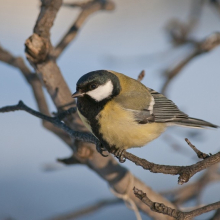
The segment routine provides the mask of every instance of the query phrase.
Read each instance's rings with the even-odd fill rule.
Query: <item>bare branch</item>
[[[198,55],[198,53],[196,50],[191,53],[184,59],[175,67],[172,70],[168,71],[165,72],[165,75],[167,79],[166,80],[162,87],[161,92],[163,94],[165,94],[166,91],[168,86],[173,79],[173,78],[177,76],[186,65],[194,58]]]
[[[174,175],[179,175],[178,182],[181,185],[189,181],[190,178],[197,173],[215,164],[220,162],[220,152],[216,153],[217,154],[212,155],[204,160],[196,163],[189,166],[177,166],[161,165],[150,162],[145,159],[140,158],[128,152],[124,151],[123,153],[123,157],[133,162],[137,165],[142,167],[147,170],[154,173],[160,173]]]
[[[64,6],[73,8],[78,7],[82,8],[82,9],[86,7],[90,4],[91,4],[92,0],[91,1],[79,2],[69,3],[65,3],[65,2],[61,5]]]
[[[190,33],[194,30],[195,27],[198,23],[201,16],[202,9],[204,4],[204,0],[195,0],[191,2],[191,8],[190,12],[188,16],[188,21],[187,19],[186,23],[180,21],[176,19],[171,19],[166,27],[166,29],[168,33],[171,38],[172,44],[175,46],[179,46],[188,43],[196,43],[196,41],[194,40],[189,38]]]
[[[219,220],[220,218],[220,208],[218,209],[217,210],[212,218],[208,220]]]
[[[138,81],[142,81],[145,76],[145,71],[143,69],[138,76],[138,80],[137,78]]]
[[[213,8],[218,14],[220,17],[220,4],[219,0],[212,0],[208,1],[210,2],[213,7]]]
[[[58,158],[57,161],[62,163],[66,165],[81,164],[82,164],[76,157],[75,158],[73,154],[72,156],[68,158],[64,158],[62,159]]]
[[[1,108],[0,107],[0,112],[4,113],[5,112],[15,111],[19,110],[23,110],[39,118],[47,121],[51,123],[60,128],[66,132],[73,138],[79,140],[96,144],[97,143],[97,139],[92,135],[91,134],[86,132],[82,132],[74,131],[62,122],[60,120],[60,115],[53,117],[47,116],[30,108],[27,106],[21,101],[18,101],[20,102],[16,105],[12,106],[8,106]],[[66,113],[67,114],[74,113],[76,112],[76,108],[72,108],[64,112],[62,112],[62,118],[64,118],[64,114]]]
[[[200,55],[213,49],[220,44],[220,33],[215,33],[209,36],[201,42],[190,37],[190,34],[198,23],[201,16],[202,9],[204,5],[205,1],[203,0],[195,0],[191,2],[191,10],[186,23],[180,22],[180,21],[176,19],[172,19],[168,24],[166,28],[169,35],[174,46],[178,46],[186,44],[191,44],[194,48],[193,52],[190,53],[172,69],[165,72],[166,80],[161,91],[164,95],[166,91],[168,86],[174,77],[176,77],[185,66],[192,60],[196,57]],[[215,1],[210,1],[212,4],[213,8],[217,9],[219,13],[220,11],[220,4],[219,2],[214,0]],[[203,50],[203,48],[204,44],[208,44],[204,47],[210,48],[207,50]],[[214,45],[213,46],[208,43],[209,42]]]
[[[11,54],[11,53],[0,46],[0,61],[1,61],[19,69],[23,74],[28,82],[29,84],[32,79],[37,80],[37,79],[36,75],[31,72],[29,68],[28,68],[24,62],[23,58],[21,57],[16,57]]]
[[[109,199],[101,200],[90,206],[80,209],[77,211],[72,212],[58,216],[48,219],[49,220],[70,220],[79,218],[85,215],[87,215],[97,211],[107,206],[110,206],[122,203],[123,201],[123,200],[115,198],[113,199]]]
[[[49,116],[50,114],[44,94],[42,87],[42,85],[36,73],[32,73],[31,71],[26,65],[22,57],[17,57],[13,56],[10,52],[0,47],[0,61],[1,61],[17,68],[21,71],[22,74],[30,85],[31,87],[39,109],[41,113],[42,113]],[[69,136],[64,132],[56,127],[52,124],[47,121],[43,120],[43,126],[47,129],[59,136],[62,140],[70,146],[72,145],[72,142]]]
[[[209,36],[202,41],[200,42],[193,41],[188,39],[187,41],[190,42],[194,42],[195,50],[191,53],[185,58],[175,67],[171,70],[166,72],[165,74],[167,79],[166,80],[161,90],[164,95],[168,86],[173,79],[175,77],[176,77],[185,66],[196,57],[199,55],[206,53],[212,50],[216,47],[220,45],[220,33],[218,32],[215,33]]]
[[[92,14],[100,10],[112,10],[114,9],[114,5],[113,2],[105,0],[106,1],[98,0],[92,0],[94,1],[82,2],[84,3],[63,4],[73,7],[79,6],[83,9],[82,10],[75,22],[73,24],[68,31],[57,45],[54,50],[53,52],[53,56],[56,58],[59,56],[72,40],[75,38],[79,31],[82,26],[88,17]]]
[[[193,199],[195,199],[197,200],[197,204],[200,205],[200,197],[204,189],[207,185],[212,183],[216,181],[220,181],[219,166],[219,164],[215,164],[207,169],[205,171],[201,177],[200,177],[195,181],[189,184],[187,184],[183,187],[175,189],[171,189],[170,191],[160,193],[163,195],[169,196],[171,196],[172,200],[175,205],[180,205]]]
[[[199,150],[186,138],[185,139],[185,140],[190,147],[194,150],[198,157],[198,158],[203,159],[205,159],[209,157],[210,155],[204,153]]]
[[[213,210],[218,209],[220,208],[220,201],[218,202],[207,205],[189,212],[183,212],[172,208],[165,205],[164,204],[151,201],[144,192],[134,187],[134,192],[135,196],[141,200],[144,203],[153,211],[167,215],[174,218],[178,220],[183,220],[190,219]]]

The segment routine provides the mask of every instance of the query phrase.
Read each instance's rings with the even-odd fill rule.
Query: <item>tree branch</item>
[[[12,106],[8,106],[1,108],[0,107],[0,112],[4,113],[5,112],[15,111],[19,110],[23,110],[29,113],[30,114],[35,116],[43,120],[45,120],[53,124],[67,133],[73,138],[79,140],[91,143],[96,144],[98,140],[92,135],[91,134],[86,132],[82,132],[74,131],[62,122],[61,119],[68,115],[76,112],[76,108],[71,108],[54,117],[47,116],[30,108],[27,106],[21,101],[18,101],[20,102],[16,105]]]
[[[219,220],[220,218],[220,208],[218,209],[217,210],[213,216],[213,217],[208,220]]]
[[[138,80],[137,78],[138,81],[142,81],[145,76],[145,71],[143,69],[138,76]]]
[[[215,164],[220,162],[220,152],[217,153],[212,155],[206,159],[202,161],[196,163],[189,166],[177,166],[161,165],[150,162],[144,159],[142,159],[128,152],[124,151],[123,156],[125,158],[131,161],[137,165],[143,167],[143,169],[149,170],[151,172],[156,173],[160,173],[174,175],[179,175],[178,182],[181,185],[189,181],[190,178],[197,173]]]
[[[50,220],[70,220],[79,218],[85,215],[87,215],[97,211],[107,206],[110,206],[122,203],[123,201],[120,199],[115,198],[113,199],[109,199],[101,200],[95,203],[94,204],[84,208],[80,209],[76,211],[65,214],[51,218],[47,219]]]
[[[210,155],[204,153],[199,150],[186,138],[185,139],[185,140],[189,146],[193,149],[196,154],[197,154],[198,158],[203,159],[205,159],[209,157]]]
[[[53,56],[56,58],[59,56],[72,40],[75,39],[75,38],[79,31],[82,26],[88,17],[92,14],[100,10],[112,10],[114,9],[114,5],[113,2],[105,0],[92,0],[94,1],[90,1],[81,3],[72,3],[74,4],[68,3],[64,4],[65,6],[76,7],[80,7],[83,9],[82,10],[75,22],[73,24],[68,31],[63,37],[59,43],[58,43],[53,52]]]
[[[193,44],[195,47],[194,51],[192,52],[177,65],[171,70],[165,72],[166,80],[161,90],[162,93],[165,94],[167,88],[170,83],[173,79],[175,77],[176,77],[185,66],[196,57],[203,54],[208,52],[212,50],[216,47],[220,45],[220,34],[219,32],[215,32],[217,33],[212,34],[200,42],[194,40],[188,39],[187,38],[186,42],[194,43]]]
[[[39,79],[36,73],[32,73],[31,71],[26,65],[22,57],[17,57],[13,56],[10,52],[1,47],[0,48],[0,61],[1,61],[11,66],[18,68],[27,81],[30,85],[31,87],[38,106],[38,108],[41,113],[49,116],[50,114],[49,109],[47,105],[46,99],[42,88],[42,84]],[[60,137],[62,140],[70,146],[72,145],[72,141],[68,135],[64,132],[56,127],[52,124],[47,121],[43,120],[42,123],[44,127]]]
[[[190,219],[213,210],[218,209],[220,208],[220,201],[218,202],[207,205],[189,212],[183,212],[172,208],[165,205],[161,203],[151,201],[148,197],[147,194],[140,190],[134,187],[133,191],[134,191],[135,196],[141,200],[144,203],[153,211],[167,215],[174,218],[178,220],[185,220]]]
[[[196,199],[197,201],[197,205],[200,205],[200,198],[203,191],[206,186],[216,181],[220,181],[219,164],[215,164],[204,171],[203,175],[193,182],[189,184],[187,184],[183,187],[175,189],[172,189],[168,191],[163,192],[160,194],[171,197],[171,200],[174,204],[179,206],[180,205],[189,201],[193,199]]]

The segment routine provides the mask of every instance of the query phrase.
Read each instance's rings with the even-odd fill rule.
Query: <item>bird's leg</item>
[[[117,157],[118,158],[120,163],[124,163],[126,160],[126,158],[124,156],[124,151],[126,150],[122,149],[119,149],[118,147],[118,149],[114,147],[111,147],[110,153],[114,154],[116,158]]]
[[[100,142],[96,144],[96,149],[103,157],[107,157],[108,155],[107,153],[107,155],[102,152],[107,151],[105,147],[104,147],[102,143],[101,144]]]

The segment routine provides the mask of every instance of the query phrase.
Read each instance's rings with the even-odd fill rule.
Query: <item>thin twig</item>
[[[87,215],[97,211],[107,206],[110,206],[119,204],[123,202],[123,200],[116,198],[112,199],[109,199],[101,200],[96,203],[93,204],[93,205],[80,209],[76,211],[65,214],[51,218],[47,219],[50,220],[70,220],[79,218],[85,215]]]
[[[142,70],[138,76],[138,80],[137,78],[138,81],[142,81],[145,76],[145,70]]]
[[[220,218],[220,208],[218,209],[217,210],[213,216],[214,217],[212,217],[208,220],[219,220]]]
[[[211,0],[208,2],[210,2],[213,7],[212,7],[215,11],[215,13],[216,11],[219,17],[220,15],[220,4],[219,0]]]
[[[205,159],[209,157],[210,155],[207,154],[202,152],[195,147],[186,137],[185,140],[190,147],[194,150],[198,157],[198,158],[203,159]]]
[[[168,33],[171,38],[172,44],[175,46],[179,46],[184,44],[189,43],[195,44],[197,42],[194,40],[189,38],[191,33],[195,28],[198,23],[201,16],[202,9],[204,4],[204,0],[195,0],[191,2],[191,9],[188,16],[188,20],[185,23],[180,21],[177,19],[173,19],[169,21],[167,27],[166,25],[166,29]]]
[[[92,14],[98,11],[103,10],[112,10],[114,9],[114,5],[113,2],[109,1],[94,0],[90,1],[81,3],[75,3],[71,4],[67,3],[63,5],[68,6],[74,7],[79,6],[83,9],[82,10],[75,22],[73,24],[68,31],[63,37],[57,45],[52,53],[52,57],[53,56],[56,58],[60,57],[59,56],[69,44],[75,38],[83,24],[84,24],[87,18]]]
[[[0,107],[0,112],[5,113],[3,112],[8,112],[20,110],[23,110],[39,118],[47,121],[51,123],[60,128],[70,135],[72,138],[83,141],[95,144],[97,143],[97,139],[92,135],[90,133],[84,132],[73,131],[73,130],[62,122],[59,117],[53,117],[47,116],[30,108],[27,106],[21,101],[18,101],[20,102],[16,105],[12,106],[8,106],[1,108]],[[76,112],[76,108],[71,108],[71,113]],[[64,114],[65,112],[61,113]],[[67,111],[66,111],[66,112],[70,113]],[[63,115],[62,116],[63,118]]]
[[[197,52],[196,50],[191,53],[185,58],[175,67],[172,70],[168,71],[165,72],[166,80],[163,85],[161,91],[162,94],[165,94],[168,86],[170,84],[174,77],[176,77],[185,66],[194,58],[198,55],[198,50]]]
[[[185,66],[196,57],[199,55],[206,53],[212,50],[216,47],[220,45],[220,33],[218,32],[217,32],[210,35],[206,38],[200,42],[193,41],[195,42],[193,43],[195,47],[194,51],[192,52],[177,65],[171,70],[166,72],[165,74],[167,79],[166,80],[161,90],[162,93],[165,94],[167,88],[170,83],[173,79],[175,77],[176,77]],[[186,40],[191,43],[192,43],[192,40],[188,40],[190,39]]]

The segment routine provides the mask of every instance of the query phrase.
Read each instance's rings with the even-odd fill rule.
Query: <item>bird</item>
[[[152,89],[147,87],[140,82],[125,75],[114,71],[106,70],[96,70],[88,73],[82,76],[76,83],[76,92],[72,94],[72,98],[77,98],[77,111],[79,116],[84,124],[93,135],[100,141],[101,145],[97,150],[104,156],[103,149],[115,154],[123,162],[122,155],[123,151],[130,148],[141,147],[145,145],[160,136],[165,131],[167,127],[175,125],[197,128],[207,128],[205,127],[217,128],[218,126],[209,122],[199,119],[190,117],[179,109],[173,102],[160,93]]]

